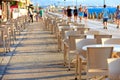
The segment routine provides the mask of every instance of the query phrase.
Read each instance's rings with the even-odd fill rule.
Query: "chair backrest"
[[[120,52],[117,52],[117,57],[119,57],[120,59]]]
[[[81,54],[85,57],[86,57],[86,51],[85,51],[81,48],[83,48],[83,46],[94,44],[98,44],[97,43],[96,39],[77,39],[75,40],[76,44],[76,48],[79,52]]]
[[[107,58],[108,64],[109,76],[110,80],[120,80],[120,58],[109,58],[108,60]]]
[[[0,25],[1,27],[1,25],[5,25],[7,23],[5,22],[1,22]]]
[[[83,27],[77,27],[76,30],[79,31],[80,34],[84,34],[90,30],[89,28],[84,28],[86,27],[81,28]]]
[[[63,23],[62,20],[56,20],[55,22],[56,26],[58,26],[62,24],[66,24],[67,23]]]
[[[87,32],[86,33],[86,34],[91,35],[97,35],[101,32],[95,30],[91,30],[91,29]]]
[[[88,69],[108,69],[107,60],[109,58],[111,58],[113,50],[113,47],[88,47],[87,50],[87,65]]]
[[[74,23],[72,21],[69,21],[65,22],[69,25]]]
[[[119,44],[120,46],[120,38],[102,38],[102,44]]]
[[[86,35],[80,34],[77,34],[73,35],[69,35],[69,45],[71,50],[75,50],[76,48],[76,47],[75,39],[85,39],[86,37]]]
[[[65,39],[65,31],[68,31],[72,29],[69,27],[64,27],[62,28],[61,29],[60,33],[61,35],[61,39]]]
[[[57,24],[59,26],[69,26],[69,24],[67,24],[64,22],[65,23],[62,22]]]
[[[87,45],[96,44],[97,44],[97,43],[96,39],[77,39],[75,40],[76,44],[76,49],[78,50],[82,50],[82,47]]]
[[[70,25],[65,22],[59,21],[57,22],[57,26],[68,26]]]
[[[85,27],[85,24],[83,24],[73,23],[74,26],[79,27]]]
[[[97,39],[97,43],[100,44],[102,44],[102,40],[100,39],[105,38],[112,38],[112,35],[94,35],[94,38]]]
[[[79,34],[78,32],[73,30],[68,30],[70,31],[65,31],[65,38],[68,39],[70,35],[74,35]]]

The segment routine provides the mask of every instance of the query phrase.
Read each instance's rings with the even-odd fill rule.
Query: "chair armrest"
[[[82,58],[80,59],[86,61],[86,59],[82,54],[81,55],[79,50],[78,50],[76,50],[77,55],[79,55],[79,58]]]
[[[84,56],[80,55],[79,57],[83,60],[86,61],[86,58]]]
[[[120,52],[115,53],[117,52],[113,53],[112,56],[114,58],[120,58],[120,56],[117,54],[120,54]]]
[[[67,42],[63,41],[65,47],[68,48],[69,48],[69,44]]]

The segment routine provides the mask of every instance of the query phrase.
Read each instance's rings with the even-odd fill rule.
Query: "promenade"
[[[34,22],[33,24],[32,22],[24,32],[21,33],[24,34],[20,36],[22,36],[22,38],[18,44],[15,48],[11,53],[6,53],[9,54],[9,55],[5,57],[8,59],[5,60],[4,58],[4,62],[8,63],[8,64],[5,69],[5,72],[3,72],[2,80],[69,80],[74,78],[74,70],[73,70],[69,72],[66,70],[68,69],[63,66],[63,53],[58,52],[57,49],[57,40],[54,35],[53,35],[48,31],[44,31],[43,29],[44,25],[40,22]],[[9,59],[7,57],[10,55],[11,57]],[[10,61],[5,61],[8,60]]]
[[[108,27],[107,28],[109,29],[103,29],[103,22],[94,20],[95,21],[92,20],[88,20],[87,23],[88,27],[89,27],[96,30],[100,31],[101,33],[110,34],[114,37],[120,37],[120,33],[119,35],[120,29],[117,29],[116,26],[118,25],[114,24],[108,23]]]
[[[19,37],[16,43],[17,44],[13,46],[11,52],[6,54],[7,55],[3,58],[2,59],[0,67],[0,70],[1,80],[74,80],[74,74],[75,72],[73,68],[70,72],[66,69],[68,68],[63,65],[63,54],[62,52],[58,52],[57,47],[57,40],[53,34],[52,35],[50,31],[45,31],[44,28],[45,27],[43,23],[41,22],[33,22],[35,23],[30,23],[30,24],[22,33]],[[98,30],[104,34],[104,33],[113,35],[113,37],[120,37],[120,29],[117,29],[116,26],[117,25],[111,24],[108,25],[108,29],[103,29],[102,22],[101,22],[90,20],[89,19],[87,24],[90,28]]]

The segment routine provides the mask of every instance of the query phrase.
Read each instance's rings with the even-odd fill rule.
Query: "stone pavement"
[[[102,21],[90,20],[88,20],[87,23],[88,27],[89,27],[96,30],[100,31],[100,33],[105,34],[110,34],[114,36],[112,37],[120,37],[120,29],[118,29],[116,28],[116,24],[114,24],[108,23],[108,24],[107,28],[109,29],[103,29],[103,25]]]
[[[63,66],[63,53],[58,52],[57,49],[57,40],[54,35],[53,35],[48,31],[44,31],[43,29],[44,25],[40,22],[35,22],[29,25],[27,29],[25,35],[24,33],[23,38],[20,43],[19,43],[14,51],[11,55],[12,56],[9,60],[8,64],[5,69],[6,69],[3,76],[2,75],[2,80],[70,80],[74,79],[74,70],[72,70],[68,72],[67,70],[68,69]]]
[[[0,65],[0,70],[1,80],[74,80],[74,69],[70,70],[72,71],[67,71],[67,68],[63,66],[63,53],[57,51],[57,40],[53,34],[52,34],[48,31],[44,31],[43,26],[44,28],[44,24],[41,22],[34,22],[29,25],[27,29],[22,32],[22,34],[17,38],[19,38],[15,45],[12,48],[11,52],[6,54],[6,55],[2,61],[2,62]],[[114,37],[118,37],[120,36],[119,31],[120,33],[120,29],[116,29],[114,24],[110,24],[107,26],[109,26],[107,30],[103,29],[102,24],[102,22],[88,20],[88,25],[89,27],[100,31],[100,32],[114,35]]]
[[[18,44],[22,41],[23,38],[26,33],[27,30],[25,30],[20,34],[22,35],[18,35],[16,36],[16,40],[14,44],[15,45],[11,45],[11,52],[7,53],[0,53],[0,80],[1,80],[1,79],[3,76],[5,70],[13,54],[14,54]]]

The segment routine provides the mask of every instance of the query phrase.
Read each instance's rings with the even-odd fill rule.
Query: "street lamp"
[[[60,1],[58,1],[58,6],[60,6]]]
[[[105,0],[104,1],[104,6],[106,4],[105,1]]]
[[[77,0],[76,1],[76,9],[77,7]]]
[[[65,6],[65,1],[67,0],[64,0],[64,8]]]

